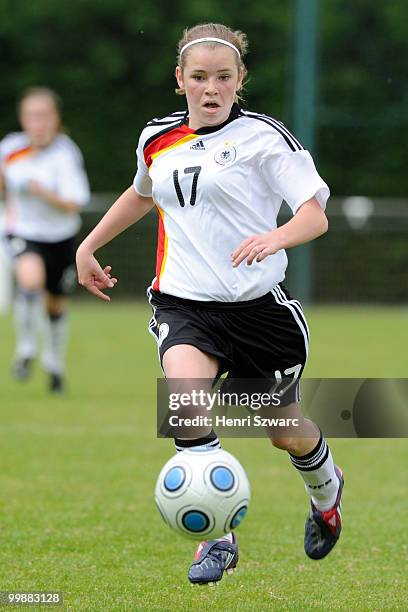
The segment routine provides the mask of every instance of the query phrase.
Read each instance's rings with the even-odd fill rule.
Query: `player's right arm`
[[[93,254],[126,229],[138,221],[154,207],[154,203],[152,197],[145,197],[139,194],[132,185],[119,197],[97,225],[78,247],[76,259],[79,283],[96,296],[105,301],[110,301],[109,296],[103,293],[103,289],[114,287],[118,279],[111,277],[109,265],[102,269]]]

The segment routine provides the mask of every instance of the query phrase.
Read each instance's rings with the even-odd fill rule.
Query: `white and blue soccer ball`
[[[245,517],[250,499],[250,485],[244,469],[236,458],[223,449],[203,450],[187,449],[173,457],[164,465],[157,480],[155,492],[155,502],[164,521],[177,532],[198,539],[212,539],[219,538],[237,527]]]

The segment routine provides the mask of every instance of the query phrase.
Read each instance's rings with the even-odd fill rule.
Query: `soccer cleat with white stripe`
[[[232,541],[224,540],[213,540],[206,542],[201,542],[198,547],[195,555],[195,559],[190,568],[188,574],[189,581],[193,584],[208,585],[212,586],[222,579],[224,572],[230,574],[235,570],[239,557],[238,547],[235,535],[232,533]]]
[[[343,471],[335,465],[335,472],[339,479],[339,488],[334,506],[329,511],[319,511],[311,501],[311,511],[306,521],[305,528],[304,546],[306,554],[312,559],[316,560],[324,558],[333,548],[338,541],[342,527],[341,504],[341,500],[344,483]]]

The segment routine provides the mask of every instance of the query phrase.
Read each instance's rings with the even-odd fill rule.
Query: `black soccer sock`
[[[183,439],[175,438],[175,445],[177,452],[181,452],[189,448],[199,449],[197,448],[200,447],[200,450],[209,450],[214,449],[221,448],[220,442],[217,436],[213,430],[206,436],[201,438],[195,439]]]

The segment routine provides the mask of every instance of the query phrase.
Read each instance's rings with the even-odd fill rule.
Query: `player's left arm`
[[[268,233],[252,236],[243,241],[231,255],[232,263],[233,267],[236,267],[246,259],[249,266],[255,260],[259,262],[282,249],[293,247],[308,242],[318,237],[326,232],[328,228],[328,221],[325,213],[314,196],[302,204],[298,209],[295,215],[286,223]]]

